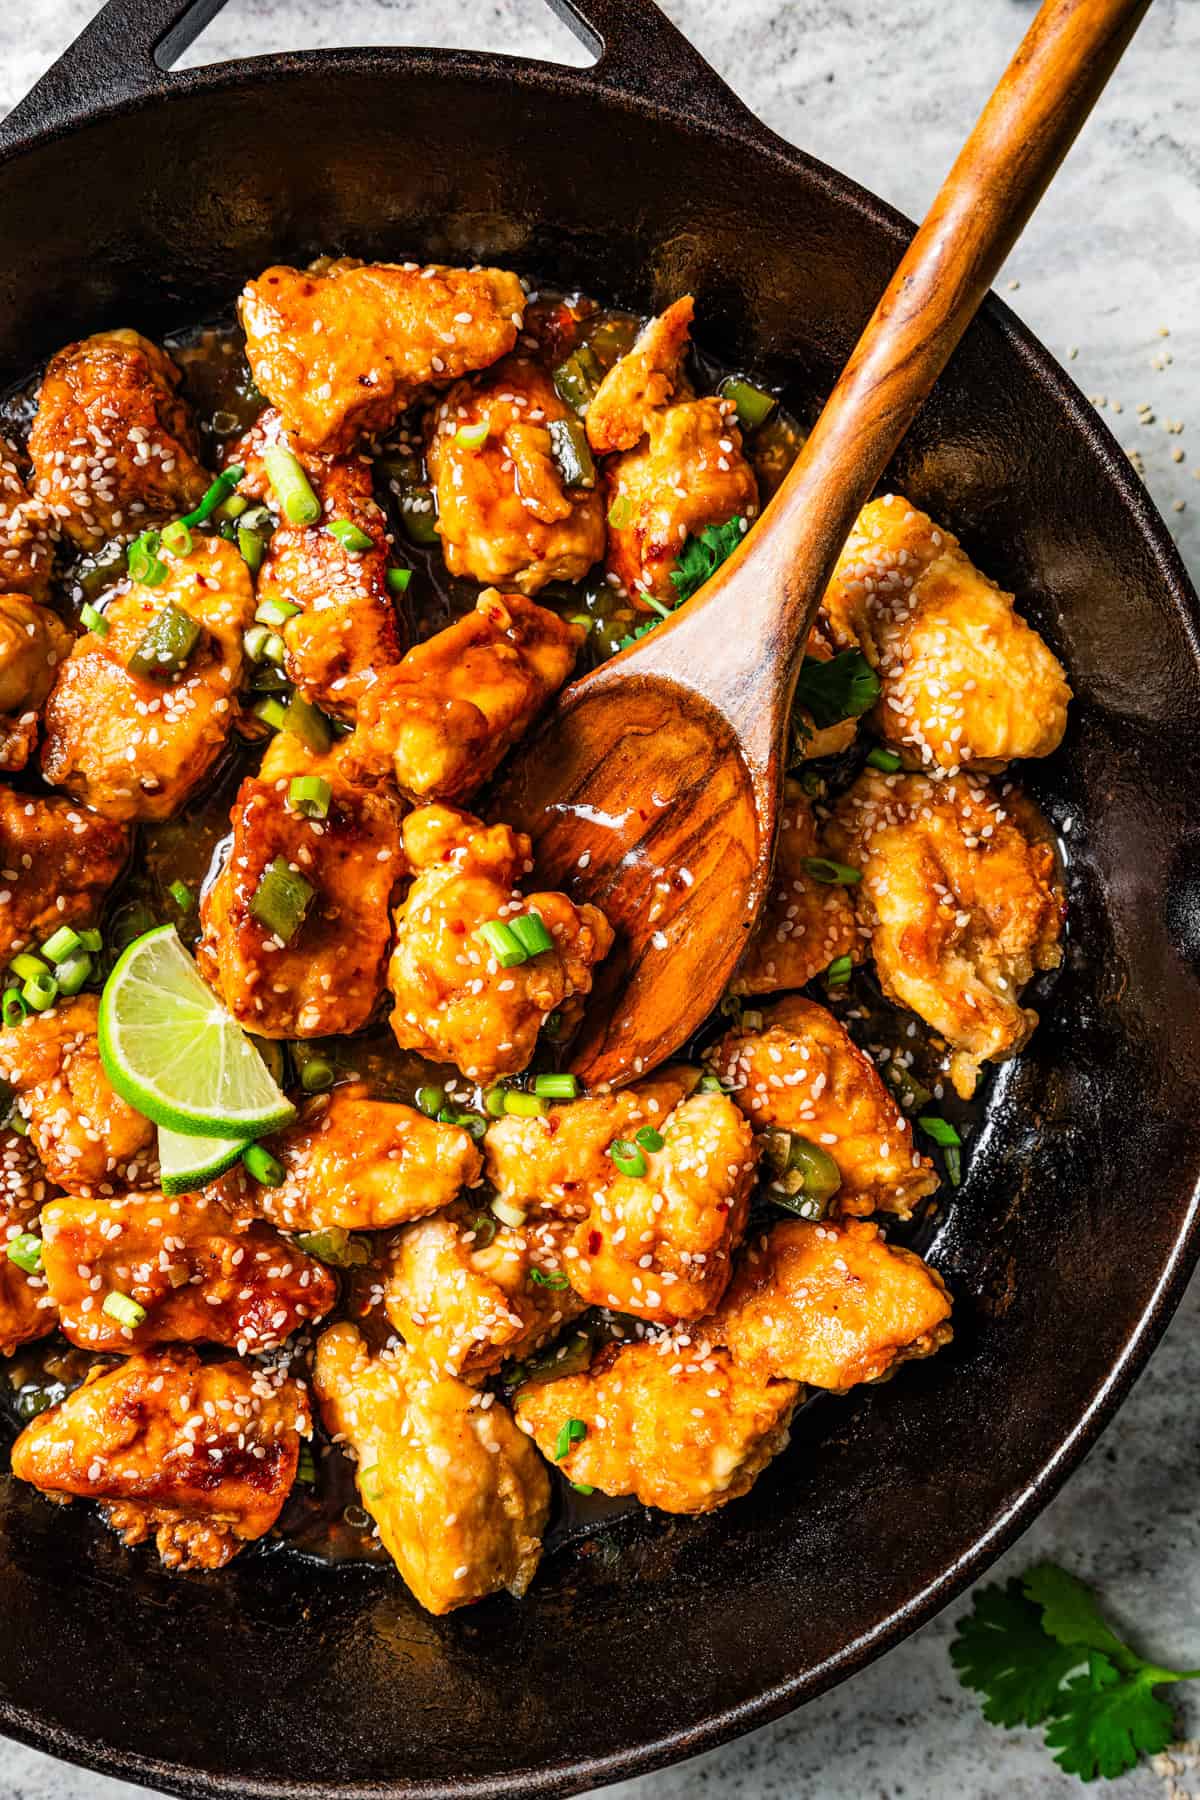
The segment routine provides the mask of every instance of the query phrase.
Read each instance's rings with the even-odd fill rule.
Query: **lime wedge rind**
[[[225,1173],[238,1162],[251,1140],[244,1138],[223,1139],[180,1133],[160,1125],[157,1130],[161,1188],[166,1195],[176,1197],[198,1190]]]

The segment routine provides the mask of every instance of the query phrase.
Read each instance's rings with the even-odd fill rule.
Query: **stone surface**
[[[1150,490],[1200,580],[1200,7],[1194,0],[1157,0],[1126,61],[1000,281],[1000,291],[1104,408],[1123,446],[1139,451]],[[783,136],[854,176],[910,214],[919,214],[1034,10],[1027,0],[735,0],[666,0],[666,9],[737,90]],[[957,1606],[864,1673],[793,1717],[673,1770],[606,1789],[606,1800],[902,1800],[1063,1800],[1080,1792],[1075,1780],[1058,1776],[1036,1736],[991,1729],[955,1681],[946,1656]],[[1012,1573],[1048,1555],[1101,1582],[1146,1651],[1166,1661],[1200,1662],[1200,1469],[1192,1397],[1200,1383],[1200,1292],[1194,1289],[1129,1402],[1083,1468],[1000,1567]],[[288,0],[231,0],[188,57],[191,61],[351,42],[453,43],[580,62],[585,59],[566,30],[535,0]],[[0,111],[15,102],[93,13],[92,0],[0,5]],[[59,1764],[16,1745],[0,1743],[0,1795],[6,1800],[130,1800],[143,1791]],[[1113,1800],[1151,1800],[1165,1789],[1148,1769],[1117,1784]],[[1200,1730],[1200,1703],[1182,1699],[1180,1724]],[[1155,420],[1137,423],[1144,402]]]

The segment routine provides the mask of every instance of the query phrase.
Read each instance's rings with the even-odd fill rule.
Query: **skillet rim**
[[[925,1624],[985,1571],[1048,1505],[1112,1419],[1160,1341],[1200,1258],[1200,1153],[1198,1149],[1190,1200],[1152,1292],[1085,1411],[1024,1484],[1019,1495],[972,1544],[911,1599],[816,1668],[692,1725],[682,1726],[626,1750],[482,1777],[337,1783],[236,1777],[101,1746],[0,1697],[0,1732],[22,1743],[82,1767],[197,1800],[451,1800],[568,1795],[657,1770],[720,1745],[785,1715],[852,1676]],[[585,105],[667,124],[684,137],[706,138],[773,161],[788,179],[805,179],[841,211],[888,235],[899,257],[916,227],[903,213],[765,126],[714,73],[683,115],[595,75],[600,64],[579,67],[479,51],[373,47],[302,51],[239,59],[166,74],[152,87],[94,103],[86,99],[88,70],[66,106],[51,99],[52,116],[41,123],[18,119],[15,132],[0,121],[0,180],[21,157],[88,125],[131,119],[184,96],[214,96],[243,85],[279,84],[325,74],[510,84],[528,93],[546,89]],[[1095,460],[1148,548],[1194,661],[1200,669],[1200,601],[1165,521],[1107,426],[1060,364],[994,291],[979,310]]]

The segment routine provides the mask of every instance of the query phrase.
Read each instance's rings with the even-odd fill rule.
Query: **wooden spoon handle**
[[[938,377],[1147,10],[1149,0],[1046,0],[994,92],[867,325],[810,437],[760,525],[663,636],[700,634],[711,658],[715,619],[701,620],[713,604],[737,609],[739,657],[761,671],[774,658],[783,671],[778,702],[787,709],[811,621],[853,522]],[[745,718],[735,721],[768,757],[780,710],[765,706],[761,680],[747,683]]]

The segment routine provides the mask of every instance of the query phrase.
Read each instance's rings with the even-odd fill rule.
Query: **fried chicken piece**
[[[298,1120],[268,1142],[286,1172],[282,1186],[254,1189],[252,1198],[259,1212],[288,1231],[308,1231],[328,1228],[381,1229],[421,1218],[450,1204],[462,1188],[476,1183],[483,1160],[469,1133],[456,1125],[434,1121],[409,1106],[370,1098],[365,1083],[346,1083],[306,1103]]]
[[[1009,787],[998,793],[981,776],[965,775],[933,781],[921,775],[887,775],[868,769],[842,798],[824,835],[834,855],[864,869],[854,898],[861,926],[869,936],[880,983],[890,999],[923,1017],[952,1047],[947,1067],[956,1091],[965,1098],[973,1094],[983,1062],[1007,1060],[1023,1047],[1037,1024],[1036,1012],[1019,1004],[1019,992],[1036,971],[1058,967],[1065,905],[1056,852],[1047,825],[1032,802]]]
[[[27,1425],[12,1448],[12,1473],[52,1497],[96,1499],[107,1522],[129,1546],[154,1534],[161,1559],[168,1568],[221,1569],[246,1542],[263,1537],[274,1524],[295,1478],[301,1437],[312,1430],[305,1388],[276,1370],[251,1369],[236,1360],[202,1363],[194,1350],[179,1347],[134,1354],[115,1368],[94,1367],[81,1387]]]
[[[309,818],[291,803],[289,778],[245,780],[239,789],[232,815],[233,833],[229,856],[200,901],[203,935],[195,953],[201,971],[239,1021],[258,1035],[274,1038],[301,1038],[352,1033],[366,1025],[384,992],[384,973],[391,937],[390,904],[403,870],[398,806],[386,794],[355,787],[329,771],[330,803],[325,818]],[[280,861],[312,889],[300,923],[286,942],[271,923],[256,916],[264,881],[274,883]]]
[[[797,1219],[777,1224],[743,1255],[723,1303],[708,1325],[715,1341],[727,1347],[740,1367],[759,1381],[778,1376],[838,1392],[889,1377],[902,1362],[931,1355],[951,1339],[951,1301],[940,1275],[909,1250],[889,1245],[874,1224],[852,1219],[843,1225],[812,1223]]]
[[[91,1351],[125,1354],[167,1342],[205,1342],[235,1347],[243,1356],[275,1348],[307,1322],[323,1317],[337,1301],[337,1280],[324,1265],[300,1251],[269,1226],[233,1215],[224,1204],[221,1184],[176,1200],[155,1192],[101,1198],[69,1196],[51,1201],[41,1213],[43,1257],[49,1290],[61,1313],[61,1329],[72,1342]],[[103,1309],[105,1298],[116,1292],[144,1309],[145,1320],[134,1327]]]
[[[244,668],[243,633],[253,620],[255,601],[248,567],[233,545],[216,536],[196,538],[189,556],[165,556],[167,575],[160,585],[149,588],[135,582],[106,606],[107,635],[85,632],[62,667],[45,709],[42,771],[46,779],[111,820],[162,820],[177,814],[224,749],[237,713],[237,694]],[[150,630],[180,613],[201,631],[180,671],[151,676],[133,673],[127,666]]]
[[[11,446],[0,437],[0,591],[22,593],[35,601],[44,601],[48,593],[54,554],[55,519],[44,497],[30,492]]]
[[[159,521],[193,509],[211,482],[198,460],[198,441],[187,405],[179,395],[181,372],[167,354],[136,331],[124,329],[98,333],[59,351],[46,367],[29,441],[34,497],[42,502],[81,551],[95,550],[112,536],[137,534]]]
[[[240,491],[258,500],[274,500],[279,516],[257,577],[257,602],[280,601],[302,609],[279,629],[286,645],[286,675],[314,704],[335,715],[353,720],[357,698],[379,670],[399,662],[402,648],[386,577],[390,559],[384,514],[375,501],[371,460],[363,455],[328,456],[302,450],[289,442],[278,413],[270,409],[228,455],[246,468]],[[290,449],[298,458],[322,507],[322,518],[313,525],[292,524],[277,505],[263,459],[264,450],[272,446]],[[347,549],[329,527],[345,521],[371,538],[371,548],[360,552]]]
[[[755,1128],[789,1131],[829,1152],[842,1175],[834,1209],[843,1213],[867,1213],[881,1209],[907,1219],[918,1201],[935,1190],[939,1181],[931,1162],[916,1150],[911,1125],[879,1077],[869,1057],[857,1047],[829,1011],[799,996],[791,996],[766,1009],[762,1031],[728,1033],[714,1051],[715,1070],[732,1089],[732,1097]]]
[[[1013,598],[975,568],[953,535],[897,494],[867,504],[840,558],[823,603],[838,647],[861,646],[883,686],[872,718],[885,740],[932,767],[954,771],[966,767],[995,770],[1013,758],[1048,756],[1062,741],[1071,692],[1060,663],[1037,633],[1016,613]]]
[[[430,414],[427,426],[427,462],[438,500],[437,528],[449,572],[486,584],[510,584],[530,596],[550,582],[578,582],[606,552],[604,502],[593,471],[587,485],[569,483],[556,452],[555,434],[564,426],[583,431],[541,364],[521,354],[503,360],[484,377],[456,384]],[[482,445],[463,444],[458,434],[485,428],[489,432]]]
[[[659,1340],[609,1345],[593,1362],[588,1372],[518,1389],[514,1402],[517,1422],[570,1482],[590,1486],[610,1496],[633,1495],[643,1504],[673,1513],[704,1514],[747,1492],[763,1469],[787,1444],[791,1417],[802,1391],[793,1380],[760,1381],[736,1365],[727,1351],[702,1338],[665,1336]]]
[[[824,856],[812,807],[798,781],[786,781],[771,885],[754,931],[730,991],[736,995],[758,995],[802,987],[823,972],[833,961],[858,949],[853,906],[844,886],[818,880],[805,863]]]
[[[133,1188],[155,1179],[154,1127],[114,1092],[102,1067],[97,1040],[98,997],[82,993],[41,1013],[31,1013],[17,1026],[0,1031],[0,1078],[12,1087],[49,1180],[73,1191],[115,1185]]]
[[[421,1606],[438,1615],[505,1589],[520,1598],[536,1573],[549,1506],[549,1481],[541,1462],[500,1402],[459,1380],[439,1375],[403,1346],[372,1358],[358,1329],[341,1322],[323,1333],[316,1350],[314,1384],[327,1430],[345,1438],[356,1456],[358,1491],[400,1573]]]
[[[403,824],[405,854],[415,879],[395,914],[396,942],[387,973],[395,1003],[390,1022],[399,1045],[439,1062],[453,1062],[470,1079],[484,1082],[525,1069],[546,1016],[572,997],[590,992],[593,968],[610,949],[613,934],[602,913],[592,905],[577,907],[562,893],[521,894],[515,884],[531,867],[529,838],[505,825],[487,826],[471,815],[446,807],[426,806],[408,815]],[[478,930],[488,921],[537,915],[554,945],[507,969]]]
[[[286,428],[304,447],[332,454],[348,452],[358,435],[386,430],[425,385],[447,385],[470,371],[488,367],[515,347],[526,300],[517,276],[500,269],[362,263],[344,258],[304,271],[285,266],[270,267],[245,287],[238,306],[256,386],[278,407]]]
[[[38,712],[54,683],[56,667],[68,656],[74,639],[57,615],[20,592],[0,593],[0,770],[15,771],[24,768],[33,750],[37,734]]]
[[[48,1185],[29,1136],[4,1128],[0,1132],[0,1355],[11,1356],[24,1343],[42,1338],[55,1329],[58,1315],[43,1273],[29,1273],[5,1253],[9,1244],[21,1234],[38,1235],[37,1219],[48,1192]]]
[[[570,1228],[547,1214],[516,1227],[500,1223],[491,1213],[458,1204],[406,1227],[389,1244],[384,1301],[387,1316],[413,1352],[437,1370],[469,1380],[483,1378],[509,1358],[522,1357],[579,1315],[585,1307],[567,1284],[563,1255]]]
[[[523,597],[490,589],[481,595],[474,610],[410,650],[399,665],[383,672],[359,701],[356,729],[344,748],[346,767],[352,778],[392,781],[414,800],[467,801],[485,781],[571,673],[584,631]]]
[[[122,872],[129,850],[129,831],[62,797],[18,793],[0,783],[0,955],[6,964],[17,951],[35,946],[64,924],[81,931],[96,926],[107,892]]]
[[[607,571],[644,611],[653,611],[645,596],[672,607],[679,599],[671,577],[686,539],[740,515],[749,523],[758,513],[758,491],[754,471],[744,457],[734,403],[712,396],[694,399],[683,370],[694,301],[687,295],[647,326],[631,350],[612,367],[588,409],[586,420],[589,441],[597,452],[622,451],[605,468],[605,513],[609,523]]]

